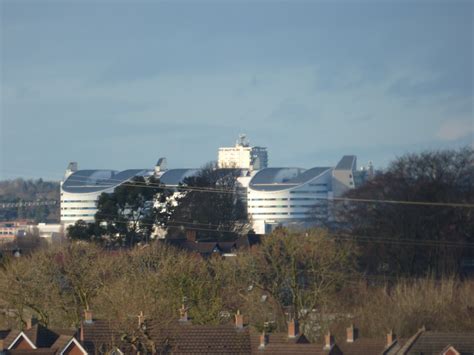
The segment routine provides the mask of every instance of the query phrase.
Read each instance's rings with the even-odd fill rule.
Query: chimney
[[[140,311],[140,314],[137,316],[138,320],[138,327],[141,327],[144,323],[145,317],[143,311]]]
[[[195,242],[197,241],[196,234],[196,230],[186,230],[186,238],[188,241]]]
[[[180,309],[180,317],[179,321],[182,322],[187,322],[189,320],[188,317],[187,310],[184,303]]]
[[[25,326],[26,330],[31,329],[37,322],[36,318],[32,316],[31,316],[27,318],[25,322],[26,322]]]
[[[386,345],[387,347],[391,345],[397,338],[395,334],[394,335],[393,330],[389,330],[391,331],[387,334],[387,341]]]
[[[83,322],[81,322],[80,327],[80,341],[83,345],[85,337],[84,334],[84,326]]]
[[[240,310],[237,310],[237,313],[235,315],[235,324],[236,328],[241,329],[243,329],[244,326],[243,315],[240,314]]]
[[[325,336],[325,339],[324,350],[331,350],[334,345],[334,338],[331,334],[329,330],[328,332]]]
[[[88,324],[94,323],[93,322],[93,314],[91,310],[90,309],[86,309],[84,312],[84,322]]]
[[[267,335],[264,330],[260,336],[260,340],[259,349],[261,349],[265,348],[268,343],[268,335]]]
[[[346,341],[349,343],[353,343],[358,337],[358,329],[353,327],[355,326],[352,323],[351,325],[348,329],[347,327],[346,332],[347,336]]]
[[[295,338],[298,336],[299,332],[299,328],[298,321],[294,319],[293,319],[289,321],[288,326],[288,337],[291,338]]]

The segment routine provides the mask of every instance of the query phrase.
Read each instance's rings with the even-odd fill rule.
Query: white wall
[[[250,187],[248,189],[248,214],[252,222],[252,226],[255,232],[261,234],[268,232],[268,225],[275,227],[280,224],[285,225],[302,222],[313,216],[313,209],[316,204],[326,204],[331,190],[331,186],[332,171],[330,169],[322,174],[296,187],[288,189],[276,191],[267,191],[255,190]],[[329,217],[325,214],[324,218]]]

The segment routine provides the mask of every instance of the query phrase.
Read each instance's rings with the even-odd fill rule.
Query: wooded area
[[[334,208],[339,221],[336,231],[349,235],[361,246],[361,268],[370,274],[381,274],[391,276],[417,276],[434,274],[438,276],[463,273],[463,264],[474,262],[474,148],[467,147],[459,150],[431,151],[419,154],[409,154],[393,161],[383,173],[378,174],[363,185],[348,192],[346,201],[335,201]]]
[[[56,205],[31,206],[27,207],[4,208],[0,209],[0,221],[9,221],[17,219],[31,219],[37,222],[52,222],[57,223],[59,219],[59,182],[43,181],[42,179],[32,180],[26,180],[19,178],[12,180],[0,181],[0,203],[6,203],[26,201],[40,201],[53,200],[58,201]]]
[[[312,339],[318,338],[325,330],[346,327],[350,320],[364,328],[366,336],[382,336],[391,328],[401,336],[409,335],[423,325],[441,330],[474,330],[474,283],[470,281],[461,282],[454,278],[437,279],[368,278],[358,272],[354,266],[358,252],[353,243],[335,241],[334,237],[319,229],[297,234],[281,228],[247,252],[224,258],[217,256],[206,259],[195,254],[185,253],[157,241],[144,247],[111,252],[100,248],[91,243],[77,242],[62,247],[39,250],[29,256],[4,260],[0,273],[1,285],[9,285],[3,288],[1,299],[3,327],[18,325],[34,314],[43,325],[59,327],[78,326],[84,309],[92,309],[97,318],[111,320],[125,331],[136,323],[136,315],[143,311],[147,318],[166,323],[178,319],[178,310],[184,304],[194,324],[222,324],[232,321],[229,317],[239,309],[245,315],[246,321],[257,330],[268,329],[285,331],[288,318],[293,317],[299,320],[305,334]]]

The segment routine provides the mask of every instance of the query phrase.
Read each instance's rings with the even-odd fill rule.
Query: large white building
[[[312,224],[316,221],[326,221],[331,219],[331,212],[327,202],[335,197],[339,197],[346,191],[354,187],[354,174],[356,170],[356,156],[344,156],[335,167],[315,167],[310,169],[294,168],[266,168],[255,173],[248,183],[247,192],[247,202],[248,214],[255,232],[259,234],[269,233],[275,227],[281,225],[286,226]]]
[[[132,179],[136,176],[146,176],[151,174],[152,170],[140,169],[132,169],[118,172],[113,170],[77,170],[77,164],[74,163],[69,166],[64,179],[61,183],[60,204],[60,223],[66,226],[74,223],[79,220],[83,220],[87,222],[93,222],[97,209],[97,203],[99,196],[103,193],[112,193],[116,187]]]
[[[269,233],[277,226],[308,226],[319,221],[329,221],[333,218],[328,201],[341,196],[348,190],[354,188],[357,182],[356,157],[351,155],[344,156],[335,167],[316,167],[308,169],[296,168],[264,168],[256,170],[249,155],[244,159],[237,154],[235,159],[225,153],[221,154],[221,147],[219,153],[219,168],[241,167],[241,176],[237,178],[238,191],[247,207],[247,212],[255,232],[259,234]],[[159,178],[161,183],[169,187],[176,187],[187,177],[197,174],[197,169],[166,169],[166,159],[161,158],[153,169],[132,169],[119,172],[112,170],[78,170],[75,163],[70,164],[61,187],[61,222],[65,227],[79,220],[93,223],[97,208],[97,200],[102,193],[111,193],[118,186],[138,176],[148,177],[153,175]],[[255,149],[244,145],[245,137],[241,137],[241,142],[235,147]],[[266,150],[260,162],[266,162]],[[232,160],[237,164],[231,165]]]
[[[241,134],[234,147],[220,147],[218,153],[218,168],[236,168],[252,170],[259,170],[267,167],[268,163],[268,154],[265,147],[251,147],[249,143],[246,139],[246,135]]]
[[[70,163],[66,172],[64,180],[61,182],[60,201],[60,220],[62,225],[67,226],[73,224],[78,220],[82,220],[86,222],[93,222],[97,209],[97,203],[99,196],[103,193],[112,193],[116,187],[132,179],[137,176],[149,177],[153,175],[159,178],[161,183],[171,187],[177,186],[187,177],[196,173],[197,169],[166,169],[166,160],[162,157],[158,162],[154,169],[131,169],[122,171],[106,170],[78,170],[77,163]]]

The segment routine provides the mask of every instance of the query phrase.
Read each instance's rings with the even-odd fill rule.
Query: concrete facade
[[[248,184],[247,198],[248,214],[254,230],[258,234],[270,233],[276,226],[298,226],[311,225],[332,220],[331,210],[328,202],[334,198],[340,196],[349,189],[354,188],[354,174],[356,167],[356,156],[344,156],[336,167],[317,167],[309,169],[293,168],[272,168],[262,169],[254,175]]]
[[[240,135],[234,147],[220,147],[218,153],[218,168],[236,168],[252,170],[259,170],[268,167],[268,154],[266,148],[262,147],[251,147],[246,139],[246,135]]]

